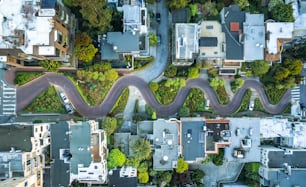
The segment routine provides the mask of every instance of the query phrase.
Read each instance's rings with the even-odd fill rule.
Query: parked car
[[[161,35],[159,33],[157,36],[157,44],[160,45],[161,43]]]
[[[236,132],[236,136],[239,136],[240,134],[240,128],[237,128],[235,134]]]
[[[159,24],[161,20],[161,16],[160,13],[156,13],[156,20]]]
[[[73,107],[69,104],[65,104],[65,109],[68,114],[73,114],[74,112],[74,111]]]
[[[205,110],[209,110],[210,106],[210,100],[207,99],[206,102]]]
[[[253,128],[249,128],[249,135],[252,136],[253,134]]]
[[[60,96],[64,103],[70,103],[69,100],[65,94],[65,93],[62,92],[61,91]]]
[[[254,109],[254,101],[250,101],[249,108],[250,111],[253,111]]]

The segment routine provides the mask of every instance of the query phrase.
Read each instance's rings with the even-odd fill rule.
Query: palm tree
[[[139,138],[132,144],[131,149],[133,154],[135,158],[141,161],[142,160],[144,160],[150,158],[151,154],[151,146],[149,141],[143,138]]]

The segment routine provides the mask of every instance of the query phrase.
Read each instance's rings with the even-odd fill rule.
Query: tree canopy
[[[107,164],[109,169],[116,168],[114,167],[119,167],[123,166],[124,162],[125,164],[126,158],[125,154],[120,151],[120,150],[116,148],[117,149],[112,149],[108,156],[108,160]]]
[[[197,183],[201,183],[201,180],[204,178],[205,174],[202,170],[196,169],[198,170],[192,171],[191,175],[192,181],[196,182]]]
[[[252,70],[252,71],[255,75],[260,77],[268,72],[270,67],[270,63],[264,60],[257,60],[255,61],[250,63],[250,67]]]
[[[94,47],[95,46],[91,43],[92,41],[92,39],[84,32],[80,34],[76,34],[75,48],[75,52],[76,58],[82,61],[87,62],[91,62],[95,55],[98,51],[98,49]]]
[[[180,158],[179,157],[177,166],[176,171],[178,173],[183,173],[188,170],[188,163],[183,160],[183,158]]]
[[[301,72],[303,68],[303,64],[301,59],[286,58],[283,63],[284,63],[284,65],[289,71],[291,75],[299,75]]]
[[[138,182],[142,184],[146,184],[149,180],[149,177],[148,172],[144,172],[142,173],[138,173]]]
[[[177,9],[184,8],[187,6],[188,2],[188,0],[167,0],[167,2],[169,9],[173,10]]]
[[[199,69],[195,67],[190,67],[188,70],[188,78],[197,78],[199,75]]]
[[[131,149],[133,154],[135,158],[141,161],[142,160],[144,160],[150,158],[151,154],[151,146],[149,141],[143,138],[139,138],[131,145]]]
[[[153,33],[149,34],[149,43],[152,47],[153,46],[157,45],[158,41],[158,38],[156,34],[151,34]]]
[[[40,62],[39,65],[43,67],[46,71],[53,72],[57,72],[61,66],[61,63],[57,61],[49,60],[44,60]]]
[[[242,10],[243,9],[245,9],[248,5],[249,7],[249,1],[247,0],[234,0],[235,4],[238,4]]]
[[[102,127],[105,131],[108,136],[115,132],[115,131],[117,127],[117,119],[113,117],[107,117],[100,123],[102,123]]]
[[[294,22],[293,11],[292,5],[290,4],[281,3],[274,5],[271,11],[272,18],[277,21],[282,22]]]

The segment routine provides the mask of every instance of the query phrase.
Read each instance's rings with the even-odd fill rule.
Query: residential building
[[[108,187],[115,187],[113,186],[120,187],[125,187],[127,186],[132,187],[136,187],[137,185],[137,169],[133,167],[129,166],[130,167],[125,167],[114,169],[113,168],[110,172],[109,170],[108,185]]]
[[[206,151],[205,149],[206,154],[218,154],[219,152],[219,148],[224,148],[229,146],[230,144],[231,132],[229,129],[230,125],[230,121],[227,119],[221,118],[219,119],[206,119],[205,122],[207,132],[206,139]]]
[[[139,32],[139,34],[143,34],[147,33],[147,24],[148,20],[147,11],[146,7],[139,6],[125,5],[122,7],[123,11],[123,32]]]
[[[259,169],[260,181],[261,186],[301,186],[305,185],[306,165],[304,159],[306,155],[306,149],[292,149],[286,148],[284,149],[271,146],[263,146],[261,149],[261,165]]]
[[[276,143],[277,143],[281,146],[296,148],[306,148],[306,123],[304,122],[292,122],[287,119],[271,118],[265,118],[260,120],[260,138],[265,139],[274,139]]]
[[[58,61],[67,62],[70,60],[73,55],[75,19],[68,9],[66,9],[62,3],[55,0],[50,1],[44,0],[23,1],[17,0],[5,0],[1,2],[0,7],[1,12],[0,19],[2,23],[1,32],[0,49],[1,47],[1,56],[7,56],[7,63],[17,66],[20,65],[29,64],[33,65],[38,64],[38,60],[50,59]]]
[[[182,157],[183,155],[185,161],[190,162],[195,162],[199,161],[204,160],[206,152],[205,153],[206,147],[206,127],[205,123],[204,118],[198,117],[196,118],[181,118],[181,137],[182,153]]]
[[[201,60],[202,59],[207,60],[212,64],[219,67],[222,67],[223,62],[226,56],[226,51],[225,34],[226,33],[222,32],[222,28],[221,24],[217,21],[202,21],[200,26],[199,39],[199,54],[198,58]]]
[[[32,186],[38,187],[43,185],[43,174],[44,158],[42,153],[46,147],[50,144],[49,124],[44,123],[42,124],[1,124],[0,129],[0,186],[23,186],[26,184]]]
[[[182,66],[188,66],[192,64],[197,57],[199,52],[198,37],[198,32],[199,28],[198,24],[188,23],[178,23],[176,24],[175,25],[175,32],[173,40],[173,48],[172,63],[173,65]]]
[[[81,183],[94,184],[101,184],[106,183],[107,177],[107,155],[108,153],[106,135],[104,130],[98,129],[98,123],[95,121],[90,120],[90,121],[83,122],[71,123],[69,127],[70,141],[70,152],[71,156],[70,161],[70,181],[76,180]]]
[[[275,61],[280,61],[281,59],[281,53],[283,44],[284,44],[291,41],[293,37],[294,27],[294,23],[292,22],[267,22],[266,25],[266,31],[267,35],[266,44],[266,49],[265,60],[274,62]]]

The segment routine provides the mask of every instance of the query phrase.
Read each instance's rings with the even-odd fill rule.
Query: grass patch
[[[65,113],[65,110],[63,104],[62,104],[58,95],[55,88],[53,87],[54,86],[50,87],[42,93],[31,103],[22,111],[27,112],[41,113],[46,112],[50,113],[54,112],[59,113]]]
[[[239,109],[238,108],[238,112],[248,111],[249,107],[250,100],[252,92],[249,90],[247,90],[243,98]]]
[[[118,113],[122,113],[124,110],[128,100],[129,94],[129,89],[127,88],[125,88],[122,92],[119,98],[113,107],[110,112],[112,116],[113,115],[118,114]]]
[[[275,104],[279,103],[279,102],[287,90],[288,89],[277,89],[274,87],[269,88],[265,87],[265,91],[267,96],[268,96],[269,101],[271,104]]]
[[[259,98],[256,98],[254,101],[254,110],[257,111],[266,112],[261,103]]]
[[[229,98],[226,91],[224,86],[218,86],[215,91],[215,92],[220,104],[228,104],[229,102]]]
[[[25,84],[43,75],[45,73],[39,72],[15,72],[15,77],[14,82],[15,84],[20,86],[21,85]]]

